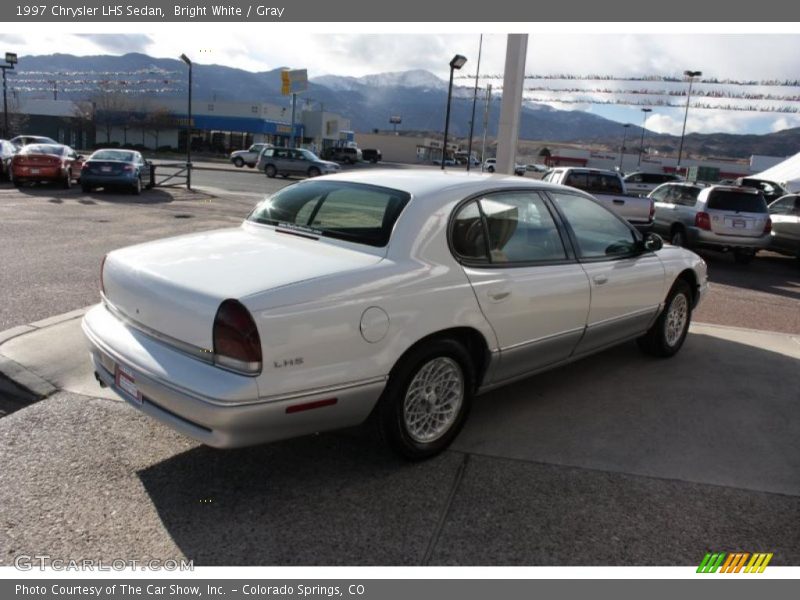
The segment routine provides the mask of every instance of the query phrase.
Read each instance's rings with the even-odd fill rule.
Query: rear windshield
[[[42,154],[60,156],[64,153],[65,147],[60,145],[42,144],[29,144],[31,145],[24,146],[20,152],[20,154]]]
[[[90,160],[105,160],[116,161],[133,162],[134,158],[134,154],[130,152],[114,150],[102,150],[94,153],[90,158]]]
[[[766,202],[762,194],[757,194],[735,191],[718,190],[711,192],[707,202],[707,208],[713,210],[723,210],[739,212],[762,213],[767,213],[767,207]]]
[[[257,206],[247,220],[270,225],[288,227],[294,230],[378,247],[386,246],[395,222],[410,198],[408,193],[383,187],[346,182],[328,181],[316,181],[288,186]]]

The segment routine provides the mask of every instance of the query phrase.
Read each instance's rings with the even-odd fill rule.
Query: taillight
[[[130,172],[134,171],[134,167],[131,165],[124,165],[122,170],[125,172]]]
[[[105,254],[101,262],[100,271],[100,288],[103,295],[105,295],[105,291],[103,278],[104,274],[104,267],[106,262],[107,256]]]
[[[770,234],[772,229],[772,223],[771,218],[768,217],[765,224],[763,233],[766,234]]]
[[[700,212],[696,214],[695,221],[695,225],[699,228],[705,230],[711,230],[711,222],[709,214],[705,212]]]
[[[649,219],[651,222],[654,218],[655,212],[655,207],[654,202],[651,198],[650,202],[649,215]]]
[[[83,163],[81,167],[81,171],[86,170],[89,168],[89,164],[87,163]]]
[[[262,366],[262,355],[260,339],[256,325],[248,310],[238,300],[228,299],[221,304],[216,314],[213,326],[214,363],[222,367],[248,375],[254,375],[260,373]]]

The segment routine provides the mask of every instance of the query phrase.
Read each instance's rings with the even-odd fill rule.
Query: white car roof
[[[535,179],[528,179],[512,175],[482,173],[478,171],[452,171],[437,169],[408,169],[378,170],[366,169],[325,176],[326,179],[381,186],[407,192],[416,197],[422,197],[447,190],[449,192],[459,192],[465,196],[488,189],[529,187],[537,189],[551,188],[563,190],[563,186],[552,184]]]

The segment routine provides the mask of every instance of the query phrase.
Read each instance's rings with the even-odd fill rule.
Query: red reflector
[[[711,230],[711,222],[709,214],[704,212],[700,212],[696,214],[695,221],[695,225],[699,228],[705,230]]]
[[[332,399],[327,399],[289,406],[286,408],[285,413],[290,414],[300,412],[333,405],[338,402],[338,398],[330,398]]]
[[[772,223],[770,218],[768,218],[765,224],[764,231],[762,233],[767,234],[771,233],[772,227]]]

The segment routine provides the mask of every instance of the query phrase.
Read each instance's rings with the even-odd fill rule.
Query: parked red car
[[[11,173],[14,184],[19,186],[26,182],[38,182],[43,181],[58,182],[65,188],[69,188],[73,180],[79,179],[83,161],[83,157],[69,146],[58,144],[29,144],[21,148],[11,161]]]

